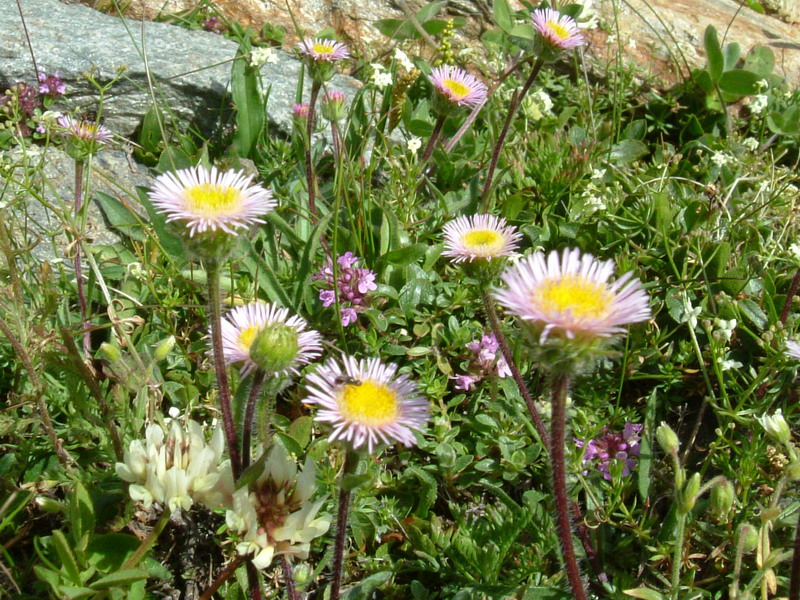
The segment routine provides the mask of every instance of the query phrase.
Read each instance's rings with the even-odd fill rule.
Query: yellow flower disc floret
[[[346,384],[340,392],[339,401],[339,406],[341,413],[346,420],[374,427],[378,427],[391,424],[397,421],[399,414],[399,401],[396,393],[386,385],[373,383],[372,381],[363,381],[360,385],[352,384]]]
[[[451,91],[454,96],[458,99],[464,98],[470,92],[470,88],[460,82],[456,81],[452,79],[446,79],[441,83]]]
[[[561,39],[565,39],[570,36],[570,31],[560,23],[548,20],[546,24],[552,32]]]
[[[571,316],[576,319],[602,319],[608,316],[614,297],[605,284],[592,281],[576,275],[566,275],[560,278],[544,280],[534,291],[532,295],[532,301],[544,311],[551,314],[563,314],[568,311]]]
[[[259,331],[259,328],[255,326],[251,326],[241,330],[239,334],[238,341],[241,349],[246,352],[249,353],[254,341],[256,336]]]
[[[466,248],[477,253],[484,254],[495,254],[501,251],[505,244],[505,239],[496,231],[485,229],[477,229],[466,233],[463,237],[463,243]]]
[[[321,55],[325,55],[330,54],[334,52],[334,46],[330,45],[319,42],[315,42],[312,47],[312,50],[316,53]]]
[[[241,212],[243,204],[242,192],[235,188],[207,183],[204,183],[185,189],[187,209],[196,215],[206,217],[219,217],[236,214]]]

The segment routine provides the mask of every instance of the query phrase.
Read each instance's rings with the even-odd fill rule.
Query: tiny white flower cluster
[[[545,117],[552,116],[551,110],[553,106],[553,102],[550,96],[543,89],[539,89],[535,93],[527,95],[522,104],[522,111],[526,118],[532,121],[538,121]]]
[[[746,148],[752,152],[756,151],[760,144],[758,140],[752,137],[747,137],[742,143]]]
[[[120,478],[130,483],[129,492],[132,498],[148,507],[154,503],[168,507],[170,511],[189,510],[195,502],[214,508],[223,505],[233,489],[233,481],[228,462],[219,463],[225,446],[222,429],[215,430],[210,441],[206,442],[203,429],[196,421],[188,420],[184,425],[173,419],[166,435],[161,425],[151,424],[146,429],[145,440],[133,440],[124,454],[123,462],[116,463],[115,469]]]
[[[371,63],[370,66],[372,67],[373,71],[371,78],[372,83],[378,88],[382,89],[392,84],[392,74],[386,70],[384,66],[378,63]]]
[[[712,155],[710,160],[718,167],[722,167],[733,162],[734,158],[730,155],[722,151],[718,151]]]
[[[737,319],[723,320],[725,319],[714,318],[714,329],[712,333],[713,338],[718,341],[730,341],[733,333],[737,325]]]
[[[276,64],[278,61],[278,57],[276,53],[272,48],[260,47],[256,47],[251,51],[249,64],[254,67],[259,67],[265,64]]]
[[[413,136],[408,139],[407,143],[407,147],[410,152],[414,154],[421,148],[422,142],[420,138],[415,136]]]
[[[404,51],[399,48],[396,48],[393,57],[398,63],[401,67],[410,72],[415,69],[415,66],[408,56]]]
[[[757,94],[751,101],[749,105],[750,111],[754,114],[761,114],[768,105],[768,99],[767,95],[763,94]]]

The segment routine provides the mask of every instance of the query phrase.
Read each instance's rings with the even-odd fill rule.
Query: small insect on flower
[[[343,374],[336,377],[333,381],[338,385],[353,385],[358,386],[363,385],[361,381],[355,378],[345,374]]]

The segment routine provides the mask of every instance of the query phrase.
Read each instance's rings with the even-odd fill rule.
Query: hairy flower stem
[[[335,540],[332,573],[332,579],[330,600],[338,600],[340,595],[341,577],[342,573],[349,506],[351,495],[351,490],[347,485],[346,477],[354,472],[358,464],[358,454],[348,449],[346,455],[343,469],[337,516],[337,531]]]
[[[791,567],[791,573],[788,600],[800,600],[800,516],[798,519],[797,529],[794,543]]]
[[[587,600],[581,577],[573,544],[566,483],[565,450],[566,420],[566,398],[570,383],[570,375],[560,374],[554,374],[551,380],[552,400],[552,408],[551,441],[550,448],[557,521],[557,528],[567,575],[572,591],[573,597],[577,600]]]
[[[286,587],[288,600],[300,600],[300,597],[295,587],[293,576],[293,571],[292,566],[285,554],[282,558],[282,566],[284,581]]]
[[[673,600],[678,600],[680,589],[680,577],[685,529],[687,515],[678,510],[677,520],[675,546],[673,552],[672,576],[671,583],[671,594],[670,598]]]
[[[163,531],[170,519],[171,513],[166,507],[159,520],[148,535],[142,542],[136,550],[124,564],[121,569],[130,569],[135,567],[142,559],[154,544]]]
[[[234,575],[239,566],[244,562],[245,558],[241,556],[237,555],[234,559],[229,562],[224,569],[204,592],[199,598],[199,600],[211,600],[219,587],[227,580]]]
[[[314,224],[318,219],[318,214],[315,201],[316,195],[316,179],[313,166],[312,155],[312,139],[315,115],[315,107],[321,86],[319,82],[313,81],[311,90],[307,117],[305,157],[308,195],[308,207],[313,219]]]
[[[484,213],[488,211],[489,205],[489,193],[492,187],[492,183],[494,175],[498,162],[500,153],[511,125],[522,101],[538,75],[544,63],[544,59],[540,57],[534,64],[528,78],[525,82],[520,92],[514,96],[510,106],[503,126],[492,153],[481,199]]]
[[[83,335],[83,349],[86,356],[89,357],[91,352],[90,328],[90,324],[87,318],[87,305],[84,282],[82,275],[82,257],[80,240],[83,234],[82,225],[76,235],[77,242],[75,246],[74,268],[76,280]],[[84,160],[75,160],[74,212],[76,219],[79,219],[81,223],[80,214],[83,203],[83,182]]]
[[[483,299],[490,326],[499,344],[504,358],[512,374],[513,378],[533,420],[534,425],[543,445],[547,446],[548,442],[548,433],[529,391],[514,360],[507,341],[501,330],[493,301],[490,295],[484,291],[483,295]]]
[[[227,373],[224,358],[221,325],[221,306],[222,302],[220,284],[220,264],[215,262],[208,265],[208,275],[212,349],[215,368],[220,408],[223,420],[223,426],[230,457],[234,480],[238,480],[242,470],[242,465],[239,453],[239,443],[231,405],[231,398]]]
[[[438,116],[436,121],[430,138],[424,150],[419,164],[419,168],[423,168],[430,158],[441,135],[441,133],[446,117],[442,116]]]
[[[242,454],[241,456],[242,472],[250,465],[252,431],[255,423],[255,411],[266,376],[264,369],[257,369],[254,374],[246,407],[243,426],[242,437]]]
[[[262,600],[263,598],[261,587],[261,578],[258,570],[252,562],[248,560],[246,564],[246,569],[251,600]]]

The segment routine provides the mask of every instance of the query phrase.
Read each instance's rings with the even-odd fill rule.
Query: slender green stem
[[[488,205],[489,193],[491,189],[494,175],[498,162],[500,153],[503,146],[512,122],[515,117],[521,103],[533,83],[538,75],[544,63],[544,59],[540,57],[534,64],[530,74],[519,93],[515,95],[510,106],[502,129],[495,145],[490,161],[490,165],[487,174],[482,195],[482,200],[483,212],[487,212],[489,207]]]
[[[76,235],[74,266],[81,319],[81,325],[83,333],[83,350],[87,357],[90,356],[91,351],[90,328],[90,324],[87,318],[87,303],[85,291],[85,287],[82,274],[82,258],[81,245],[80,241],[83,235],[83,221],[80,217],[83,204],[83,174],[85,162],[79,159],[75,161],[74,210],[76,221],[81,223]]]
[[[673,554],[672,574],[671,585],[671,600],[677,600],[679,596],[680,586],[680,577],[682,562],[682,557],[685,533],[685,528],[687,515],[678,510],[677,519],[677,527],[675,543]]]
[[[730,600],[739,600],[739,585],[741,573],[743,555],[745,550],[746,537],[751,527],[750,525],[744,525],[739,529],[732,582],[729,588],[729,594]]]
[[[791,564],[791,573],[788,600],[800,600],[800,517],[799,515],[796,531]]]
[[[345,478],[354,472],[358,464],[358,455],[353,451],[348,449],[346,454],[342,477],[342,484],[340,489],[337,519],[337,531],[334,546],[334,551],[332,571],[332,579],[330,600],[338,600],[340,595],[341,578],[343,566],[344,552],[344,548],[346,536],[349,506],[351,495],[351,491],[345,484]]]
[[[306,137],[305,158],[308,193],[308,207],[315,223],[318,219],[318,214],[315,201],[316,195],[316,179],[313,166],[312,153],[311,155],[313,142],[312,138],[314,126],[315,114],[315,106],[321,86],[316,80],[312,84],[307,118],[306,131]]]
[[[251,441],[255,418],[255,409],[265,380],[266,374],[264,370],[259,368],[254,374],[249,396],[246,407],[243,426],[242,441],[242,452],[241,459],[243,472],[249,466],[251,454]]]
[[[575,600],[586,600],[586,595],[581,578],[573,543],[566,482],[565,450],[566,424],[566,398],[570,383],[570,375],[562,374],[553,374],[551,381],[551,397],[552,407],[551,440],[550,447],[553,478],[553,485],[555,498],[557,527],[567,576]]]
[[[220,408],[223,420],[223,427],[226,437],[234,479],[238,479],[241,474],[241,461],[239,453],[239,443],[231,405],[231,398],[227,373],[224,358],[221,325],[221,310],[220,267],[218,263],[208,264],[208,275],[212,349],[217,385]]]
[[[422,169],[432,155],[436,145],[441,135],[441,133],[446,117],[442,116],[438,116],[432,132],[419,163],[418,167]]]
[[[155,543],[169,521],[171,514],[169,509],[165,508],[159,520],[148,535],[142,542],[131,557],[125,563],[122,567],[122,570],[135,567]]]
[[[537,432],[543,445],[547,446],[548,442],[548,434],[543,421],[537,409],[534,401],[528,389],[514,360],[507,341],[500,327],[493,300],[487,292],[483,292],[483,297],[485,308],[490,326],[501,349],[504,358],[511,371],[512,376],[525,403],[528,409]]]

